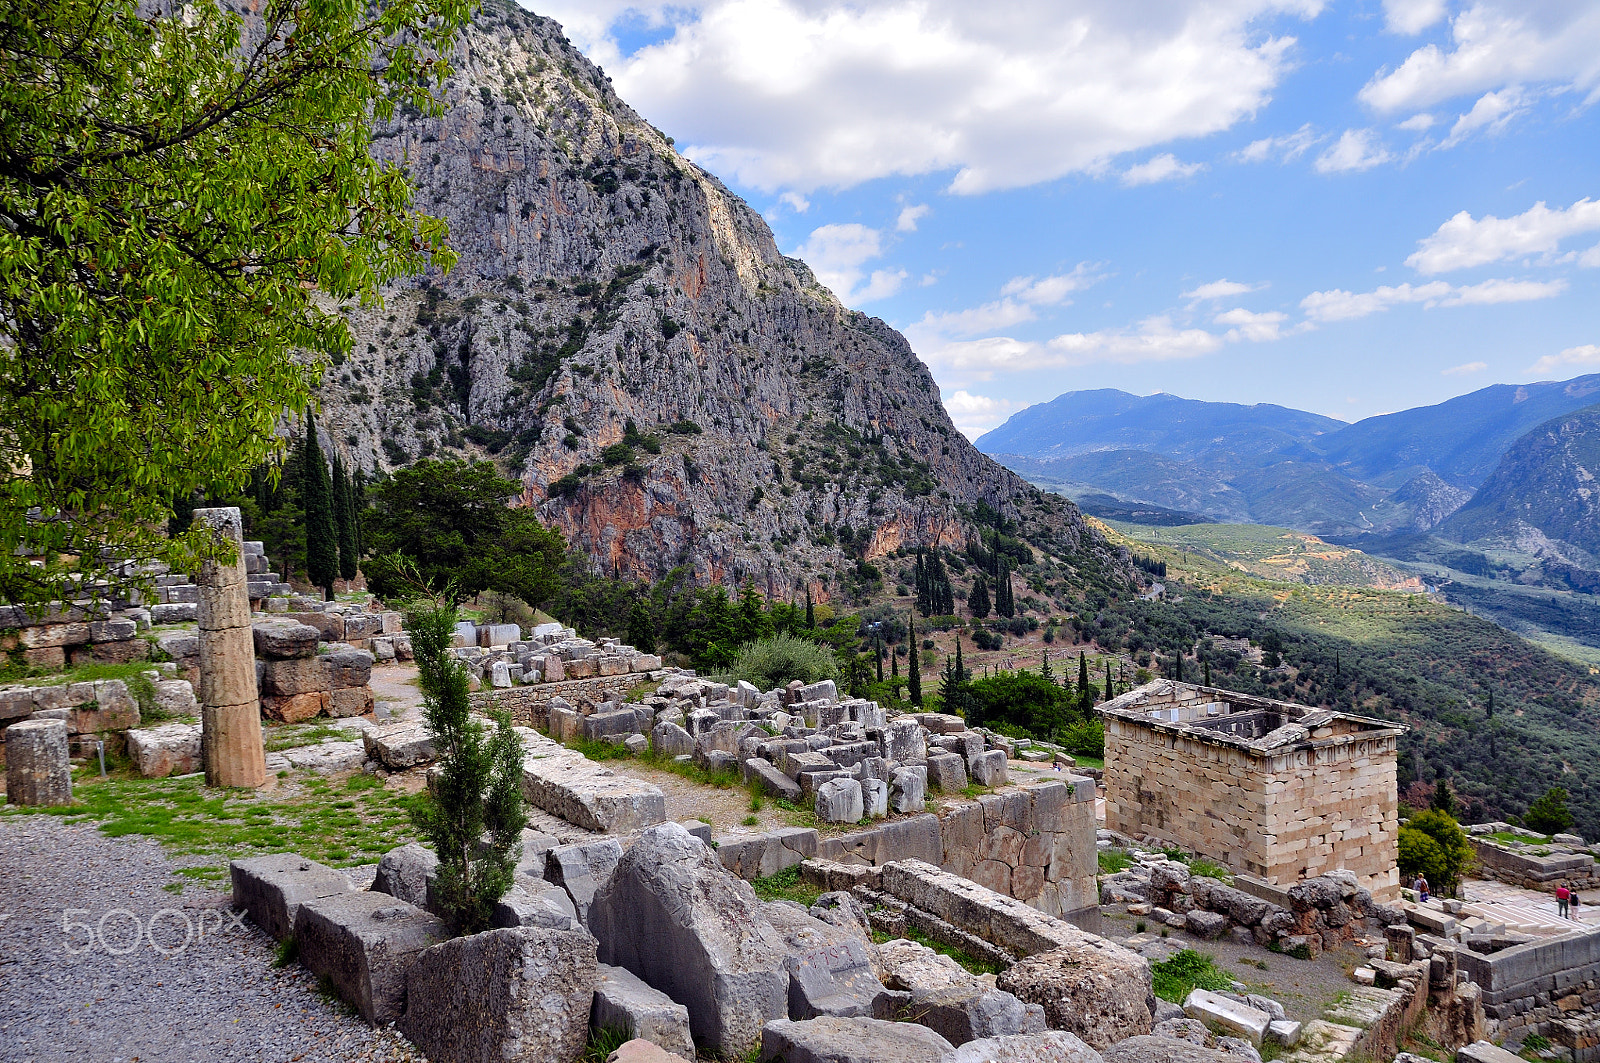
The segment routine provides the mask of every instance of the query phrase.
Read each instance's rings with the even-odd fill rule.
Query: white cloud
[[[1565,209],[1550,210],[1542,200],[1524,213],[1503,219],[1490,215],[1475,220],[1467,211],[1461,211],[1441,225],[1435,233],[1419,241],[1419,250],[1406,259],[1406,263],[1426,276],[1526,256],[1553,253],[1565,237],[1600,229],[1600,202],[1586,198]]]
[[[1262,162],[1275,157],[1284,162],[1292,161],[1307,151],[1319,139],[1308,122],[1293,133],[1277,137],[1264,138],[1252,142],[1238,153],[1236,158],[1245,162]]]
[[[943,402],[957,429],[970,438],[974,439],[1003,422],[1015,405],[1012,401],[971,394],[965,390],[958,390],[943,397]]]
[[[1017,277],[1006,282],[1001,289],[1002,296],[1011,296],[1033,305],[1056,305],[1070,301],[1066,297],[1074,292],[1083,290],[1102,279],[1102,275],[1095,272],[1095,268],[1087,263],[1079,263],[1071,273],[1037,278],[1033,276]]]
[[[1225,339],[1204,329],[1178,329],[1163,315],[1145,319],[1133,328],[1106,329],[1087,333],[1067,333],[1043,342],[1004,337],[991,337],[964,341],[924,344],[912,339],[919,356],[939,373],[956,374],[968,379],[989,380],[997,373],[1043,369],[1079,367],[1094,364],[1128,364],[1191,358],[1214,352]]]
[[[1413,52],[1398,68],[1381,70],[1359,91],[1360,100],[1380,113],[1422,108],[1459,96],[1482,93],[1517,84],[1538,83],[1592,93],[1600,83],[1600,6],[1567,0],[1477,0],[1451,20],[1451,41],[1448,51],[1431,42]]]
[[[809,209],[810,203],[806,197],[794,192],[785,192],[779,196],[779,200],[798,213],[804,213]]]
[[[1475,361],[1451,367],[1441,370],[1441,375],[1452,376],[1468,375],[1477,373],[1488,369],[1487,363],[1480,361]]]
[[[1421,112],[1397,124],[1397,128],[1418,132],[1424,132],[1436,124],[1436,119],[1431,113]]]
[[[1337,142],[1324,151],[1316,160],[1313,167],[1320,173],[1331,173],[1363,171],[1384,163],[1392,161],[1395,157],[1382,145],[1373,129],[1346,130]]]
[[[1471,111],[1459,117],[1444,141],[1440,145],[1441,149],[1453,147],[1472,134],[1482,130],[1495,134],[1501,132],[1511,120],[1527,110],[1527,97],[1520,87],[1514,86],[1502,91],[1487,93],[1477,100]]]
[[[1069,273],[1038,278],[1032,275],[1012,278],[1002,286],[999,299],[965,310],[925,314],[922,320],[904,330],[915,346],[940,347],[953,337],[976,336],[1037,319],[1036,307],[1066,305],[1071,303],[1069,296],[1090,286],[1103,278],[1089,263],[1081,263]]]
[[[1384,0],[1383,4],[1385,15],[1386,28],[1392,32],[1410,35],[1416,34],[1436,23],[1446,15],[1446,0]]]
[[[1218,314],[1213,320],[1215,324],[1231,326],[1226,338],[1233,341],[1246,339],[1257,342],[1270,341],[1282,338],[1282,323],[1287,320],[1287,315],[1280,312],[1254,313],[1241,307]]]
[[[917,229],[919,220],[931,211],[930,206],[924,205],[908,205],[901,210],[897,218],[896,229],[901,232],[911,232]]]
[[[1192,176],[1206,168],[1202,163],[1181,163],[1171,152],[1155,156],[1146,162],[1132,166],[1121,175],[1121,183],[1130,187],[1172,180],[1181,180]]]
[[[1116,156],[1225,130],[1259,113],[1293,65],[1284,17],[1313,18],[1326,0],[1182,0],[1153,7],[1114,0],[891,0],[870,4],[827,0],[545,0],[539,12],[556,18],[587,53],[606,67],[622,97],[677,139],[694,161],[738,183],[765,190],[849,187],[874,178],[951,171],[951,191],[967,193],[1026,186],[1076,172],[1094,172]],[[624,57],[614,29],[626,12],[628,23],[669,27],[667,38]]]
[[[1600,244],[1597,244],[1581,254],[1576,260],[1577,264],[1581,267],[1586,268],[1600,268]]]
[[[832,290],[843,303],[853,306],[894,295],[910,274],[900,269],[878,269],[868,274],[864,264],[882,255],[881,233],[877,230],[857,223],[823,225],[814,231],[795,253],[810,266],[820,282]]]
[[[1591,368],[1600,369],[1600,345],[1590,344],[1565,349],[1556,355],[1548,355],[1541,358],[1529,368],[1528,372],[1538,374],[1554,373],[1571,368]]]
[[[1484,305],[1552,298],[1567,289],[1566,281],[1535,282],[1494,279],[1476,285],[1458,287],[1439,280],[1416,286],[1406,283],[1396,286],[1382,286],[1370,292],[1356,293],[1340,289],[1314,292],[1302,299],[1300,305],[1310,321],[1322,323],[1362,318],[1396,305],[1420,302],[1427,307],[1453,307],[1467,305]]]
[[[1248,284],[1230,281],[1225,278],[1220,280],[1201,285],[1189,291],[1181,293],[1181,297],[1190,301],[1191,306],[1202,301],[1229,298],[1259,290],[1268,286],[1264,283],[1256,284]]]

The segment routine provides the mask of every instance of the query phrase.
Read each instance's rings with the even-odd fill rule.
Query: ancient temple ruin
[[[1351,870],[1378,900],[1398,897],[1397,739],[1406,729],[1380,720],[1171,681],[1155,681],[1099,706],[1105,722],[1105,827],[1123,834],[1170,842],[1270,884],[1284,886],[1337,869]]]

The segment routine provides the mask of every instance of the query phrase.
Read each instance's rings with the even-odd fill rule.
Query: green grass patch
[[[1074,755],[1074,759],[1077,767],[1090,768],[1104,770],[1104,759],[1098,757],[1079,755]]]
[[[335,867],[375,862],[389,849],[416,839],[409,812],[419,797],[386,788],[380,779],[359,775],[337,784],[316,776],[306,780],[299,795],[275,800],[272,793],[205,788],[203,778],[145,779],[120,773],[103,779],[85,770],[75,782],[75,804],[45,809],[0,806],[0,815],[52,814],[72,822],[93,821],[110,838],[131,835],[156,838],[172,855],[216,858],[175,872],[216,887],[226,882],[228,860],[279,852],[293,852]]]
[[[1126,851],[1115,849],[1099,851],[1097,855],[1099,872],[1103,874],[1112,874],[1120,872],[1131,866],[1134,862],[1133,858]]]
[[[631,1039],[630,1034],[623,1028],[611,1025],[591,1029],[589,1037],[583,1053],[579,1058],[579,1063],[603,1063],[624,1043]]]
[[[751,884],[757,895],[763,901],[789,900],[795,901],[810,907],[817,899],[823,891],[807,883],[801,878],[798,866],[783,870],[771,876],[755,879]]]
[[[1228,974],[1218,968],[1210,955],[1184,949],[1165,962],[1152,965],[1153,990],[1158,997],[1172,1003],[1181,1004],[1191,991],[1196,988],[1214,991],[1230,990],[1232,981]]]
[[[1496,832],[1487,835],[1479,836],[1501,844],[1541,845],[1551,843],[1553,839],[1549,836],[1529,837],[1509,832]]]
[[[264,736],[266,752],[278,752],[288,749],[318,744],[328,739],[350,740],[355,737],[355,733],[323,724],[302,724],[272,728],[266,731]]]
[[[1212,878],[1227,884],[1232,882],[1232,874],[1226,867],[1205,859],[1197,857],[1191,859],[1188,863],[1191,875]]]
[[[67,683],[109,680],[128,680],[154,668],[150,661],[137,661],[125,663],[84,662],[55,672],[36,667],[26,668],[26,673],[8,681],[30,686],[58,685]]]
[[[974,957],[962,950],[935,941],[919,930],[908,926],[903,936],[953,960],[973,974],[1000,974],[1003,970],[1002,966]],[[886,935],[874,930],[873,938],[876,943],[881,944],[891,939]]]

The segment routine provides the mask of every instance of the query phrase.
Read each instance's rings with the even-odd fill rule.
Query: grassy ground
[[[334,867],[376,862],[386,850],[415,839],[409,814],[415,796],[387,786],[378,777],[357,774],[342,780],[311,775],[278,793],[207,789],[202,778],[146,779],[118,772],[106,778],[84,771],[74,781],[75,805],[41,810],[0,805],[0,817],[33,814],[59,815],[71,821],[92,820],[108,836],[141,835],[157,838],[172,855],[195,859],[177,873],[216,887],[226,884],[228,860],[278,852],[295,852]]]

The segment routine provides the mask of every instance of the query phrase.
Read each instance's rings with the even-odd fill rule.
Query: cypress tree
[[[358,564],[365,551],[364,526],[364,516],[366,508],[365,497],[366,480],[364,471],[358,468],[354,474],[351,486],[351,503],[352,521],[355,543],[355,554]]]
[[[1109,659],[1105,660],[1105,686],[1104,699],[1109,700],[1115,696],[1113,683]]]
[[[321,588],[326,600],[333,597],[333,584],[339,575],[338,539],[334,518],[332,492],[327,467],[322,455],[313,417],[307,413],[302,494],[306,524],[308,576],[312,584]]]
[[[963,680],[969,679],[969,674],[964,666],[962,651],[962,647],[958,635],[956,646],[956,650],[955,663],[958,679]]]
[[[340,577],[348,582],[356,578],[359,560],[356,543],[355,519],[351,484],[342,460],[335,454],[333,465],[332,489],[337,532],[339,571]]]
[[[1494,717],[1495,704],[1494,703],[1494,694],[1492,688],[1489,690],[1486,708],[1486,718],[1491,719]]]
[[[1209,658],[1204,661],[1204,685],[1208,687],[1212,686],[1212,680],[1209,662]]]
[[[891,669],[891,678],[898,678],[899,674],[898,669],[898,657],[891,647],[890,657]]]
[[[815,630],[815,618],[812,594],[808,586],[806,590],[805,613],[805,625],[808,630]]]
[[[922,697],[920,673],[920,658],[914,625],[914,613],[909,619],[909,635],[910,645],[908,667],[908,691],[912,704],[920,708],[922,704]]]
[[[1083,652],[1080,652],[1080,663],[1078,683],[1080,696],[1088,697],[1090,690],[1086,657]]]
[[[1043,656],[1041,670],[1041,675],[1043,678],[1053,680],[1053,676],[1050,664],[1048,646],[1043,649]]]
[[[873,654],[875,662],[877,682],[881,685],[884,681],[883,662],[883,650],[881,642],[875,634],[873,644]]]
[[[981,574],[974,578],[973,588],[968,600],[969,610],[975,618],[984,619],[989,616],[991,608],[989,595],[985,579]]]

